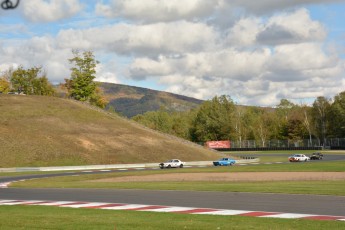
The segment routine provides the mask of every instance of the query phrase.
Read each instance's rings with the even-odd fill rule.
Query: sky
[[[19,66],[26,68],[42,67],[51,83],[63,83],[65,78],[70,78],[71,66],[68,60],[73,57],[72,50],[92,51],[98,61],[96,81],[130,85],[170,92],[205,100],[211,99],[217,95],[228,95],[239,105],[270,106],[278,105],[282,98],[298,104],[310,104],[319,96],[331,98],[345,90],[345,0],[141,0],[21,0],[17,8],[8,10],[0,9],[0,73]],[[14,4],[19,0],[11,0]]]

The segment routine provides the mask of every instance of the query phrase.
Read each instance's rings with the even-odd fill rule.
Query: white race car
[[[159,166],[161,169],[166,168],[183,168],[183,167],[185,163],[186,162],[183,162],[178,159],[172,159],[170,160],[169,160],[165,162],[160,163]]]
[[[309,161],[310,159],[309,157],[303,154],[294,154],[294,155],[289,157],[288,160],[291,162],[298,162],[305,161]]]

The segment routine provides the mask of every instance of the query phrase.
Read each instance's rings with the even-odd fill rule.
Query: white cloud
[[[306,9],[303,8],[291,13],[287,13],[281,14],[271,17],[265,27],[257,36],[258,42],[265,44],[274,45],[281,44],[294,43],[298,43],[308,41],[321,41],[325,39],[326,35],[325,29],[320,22],[314,21],[311,19],[309,13]]]
[[[101,82],[116,83],[120,83],[120,82],[116,73],[116,65],[114,68],[114,66],[117,63],[113,63],[111,60],[110,62],[108,62],[104,65],[103,63],[99,63],[96,68],[96,70],[97,76],[95,80]],[[108,67],[105,65],[113,65],[113,68],[107,68]]]
[[[280,1],[274,0],[262,0],[258,1],[246,0],[223,0],[226,2],[230,5],[238,7],[243,9],[249,13],[253,13],[257,15],[275,12],[275,11],[294,8],[312,4],[332,3],[342,2],[342,0],[278,0]]]
[[[118,53],[129,55],[134,54],[150,56],[156,56],[160,54],[173,54],[178,53],[193,52],[210,49],[216,44],[217,34],[213,28],[201,23],[195,23],[180,21],[171,23],[161,23],[145,25],[119,24],[97,28],[92,28],[84,30],[77,30],[73,29],[60,31],[57,37],[58,42],[61,47],[69,48],[90,49],[104,49]]]
[[[297,79],[292,76],[293,80],[300,80],[304,80],[304,77],[311,77],[318,73],[322,71],[328,70],[336,67],[340,60],[335,56],[331,54],[326,54],[322,49],[322,45],[315,43],[304,43],[300,44],[285,45],[277,46],[274,50],[274,55],[267,64],[270,71],[274,73],[278,79],[275,80],[280,81],[290,81],[289,77],[284,74],[286,72],[299,75]]]
[[[201,99],[205,98],[211,98],[215,96],[214,92],[217,88],[219,89],[223,84],[222,79],[216,78],[201,78],[196,76],[190,75],[181,75],[175,74],[177,75],[171,75],[165,76],[160,78],[160,84],[170,84],[166,91],[183,95],[191,96],[192,97]]]
[[[255,42],[256,44],[257,36],[262,29],[263,26],[261,20],[257,18],[251,17],[247,18],[243,18],[237,21],[232,28],[230,28],[229,32],[228,32],[226,40],[227,40],[229,45],[232,46],[248,46],[253,45]]]
[[[53,38],[49,37],[34,37],[28,40],[23,40],[20,42],[16,41],[15,43],[8,42],[5,47],[4,45],[0,51],[0,62],[3,63],[5,62],[12,63],[17,66],[21,65],[25,68],[30,68],[34,66],[39,67],[43,67],[43,69],[47,71],[48,77],[50,81],[55,83],[64,81],[62,80],[69,76],[69,70],[68,59],[71,55],[71,51],[68,49],[59,49],[55,46],[55,42]]]
[[[68,18],[76,14],[81,11],[83,7],[79,0],[31,0],[27,1],[21,1],[24,16],[29,20],[33,22],[39,22],[41,23],[50,22],[63,19]]]
[[[323,41],[326,37],[327,33],[323,25],[319,22],[311,19],[309,11],[304,8],[292,12],[274,15],[265,21],[256,17],[243,18],[237,21],[230,29],[227,35],[228,44],[234,46],[251,46],[256,44],[274,46],[281,44],[299,43],[303,42],[318,41]]]
[[[133,0],[112,0],[110,4],[97,3],[96,8],[96,12],[101,15],[108,17],[122,17],[127,19],[140,21],[147,22],[166,22],[180,20],[191,20],[206,17],[212,14],[214,8],[219,4],[219,0],[214,1],[206,0],[190,0],[186,1],[174,0],[147,0],[143,1]]]
[[[187,75],[191,75],[201,77],[210,77],[223,78],[238,79],[241,81],[245,81],[251,78],[258,77],[263,70],[268,57],[269,57],[270,53],[269,49],[261,49],[249,52],[250,51],[241,51],[234,49],[229,49],[220,51],[206,53],[208,52],[190,54],[177,58],[162,57],[156,60],[145,58],[135,60],[131,66],[132,77],[141,79],[147,76],[159,76],[170,75],[177,72]]]
[[[312,96],[316,97],[326,92],[318,89],[325,87],[331,88],[337,92],[341,92],[343,86],[338,84],[342,80],[341,74],[344,73],[344,61],[332,54],[328,54],[323,51],[321,45],[317,43],[303,43],[301,44],[292,44],[275,47],[272,51],[269,49],[260,49],[253,51],[242,51],[234,49],[229,49],[217,52],[189,54],[178,58],[161,57],[155,60],[146,58],[136,59],[131,66],[131,76],[136,79],[143,79],[146,77],[157,77],[160,83],[167,86],[168,91],[204,99],[210,98],[213,95],[227,94],[237,98],[239,103],[248,104],[273,105],[278,104],[281,98],[296,98],[304,96]]]
[[[190,0],[186,1],[176,0],[111,0],[109,4],[97,3],[96,8],[96,13],[108,17],[119,17],[137,21],[149,23],[156,22],[164,22],[180,20],[201,20],[201,21],[218,18],[215,20],[219,23],[226,21],[233,20],[231,18],[243,13],[259,15],[276,12],[276,11],[289,8],[291,9],[307,5],[336,2],[342,2],[342,0],[267,0],[256,1],[248,0]]]

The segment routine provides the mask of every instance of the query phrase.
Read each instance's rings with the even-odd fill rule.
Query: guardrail
[[[69,171],[92,170],[96,170],[119,169],[142,168],[148,168],[159,167],[159,163],[141,163],[139,164],[123,164],[101,165],[96,165],[74,166],[64,166],[42,167],[29,167],[7,168],[0,168],[0,172],[35,172],[42,171],[40,172],[51,171]],[[186,162],[185,166],[211,166],[213,165],[212,161],[195,161],[191,162]],[[254,159],[246,159],[236,160],[236,163],[240,164],[247,163],[254,163],[259,161],[259,157]]]

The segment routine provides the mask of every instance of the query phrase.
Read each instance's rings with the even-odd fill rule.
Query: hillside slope
[[[70,100],[53,97],[9,95],[0,94],[0,167],[53,166],[129,163],[157,162],[171,158],[179,158],[184,161],[203,160],[211,160],[220,156],[216,153],[172,137],[155,132],[118,116],[93,109],[89,106]]]
[[[163,107],[169,111],[184,111],[189,110],[196,107],[204,101],[193,98],[161,91],[154,90],[138,87],[118,84],[108,83],[100,83],[100,86],[103,90],[107,99],[109,100],[108,106],[113,106],[117,112],[129,118],[134,116],[138,114],[142,114],[149,111],[155,111],[160,109],[160,107]]]

